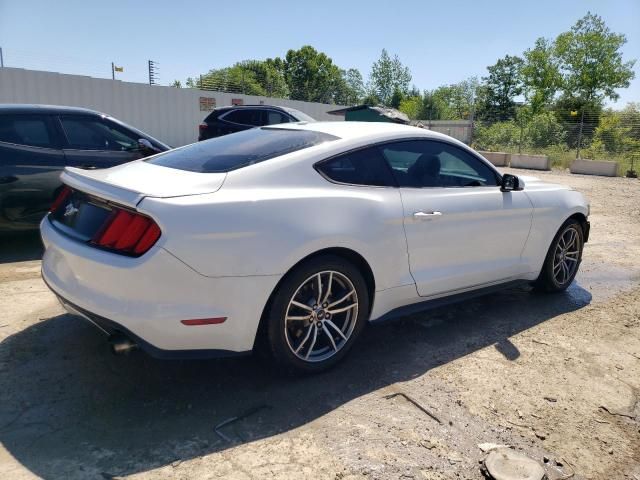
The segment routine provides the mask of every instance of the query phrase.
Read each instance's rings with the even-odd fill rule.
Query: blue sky
[[[160,83],[165,84],[243,60],[282,56],[290,49],[309,44],[326,53],[342,68],[356,67],[366,76],[383,48],[397,55],[411,69],[414,84],[421,89],[430,89],[469,77],[485,75],[487,66],[506,54],[520,54],[540,36],[553,37],[566,30],[588,11],[601,15],[612,30],[627,34],[628,42],[624,48],[625,59],[640,58],[640,0],[541,0],[521,2],[511,0],[385,1],[285,1],[183,2],[159,0],[148,2],[117,0],[99,2],[70,0],[64,1],[0,0],[0,41],[6,66],[39,69],[106,77],[110,77],[112,60],[126,69],[118,78],[129,81],[146,81],[146,60],[152,59],[160,63]],[[630,101],[640,101],[640,62],[635,65],[636,77],[629,89],[620,91],[621,98],[616,107]]]

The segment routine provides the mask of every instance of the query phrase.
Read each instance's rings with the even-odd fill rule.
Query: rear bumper
[[[246,352],[252,349],[260,317],[269,296],[280,276],[242,277],[206,277],[196,272],[159,246],[154,246],[150,251],[138,258],[126,257],[96,249],[74,240],[57,231],[46,217],[41,224],[41,232],[45,250],[42,263],[42,277],[49,287],[70,310],[88,319],[107,332],[114,330],[125,334],[154,356],[162,358],[211,356],[209,351],[222,351],[229,354]],[[227,317],[222,324],[189,326],[182,324],[181,320],[206,318]]]
[[[56,294],[57,297],[62,306],[71,314],[83,318],[91,323],[102,332],[109,336],[116,335],[123,335],[131,340],[143,351],[154,358],[172,360],[219,358],[237,356],[242,356],[250,354],[251,350],[243,352],[236,352],[228,350],[214,349],[172,350],[161,349],[153,345],[129,330],[122,325],[83,309],[73,304],[62,297]]]

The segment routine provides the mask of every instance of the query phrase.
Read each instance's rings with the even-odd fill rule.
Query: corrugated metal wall
[[[233,99],[242,99],[244,104],[271,104],[291,107],[300,110],[318,120],[341,121],[343,117],[328,115],[327,111],[344,107],[339,105],[332,105],[238,94],[148,85],[81,76],[12,68],[0,68],[0,103],[31,103],[85,107],[106,113],[134,126],[173,146],[179,146],[197,141],[198,125],[209,112],[200,110],[200,97],[214,98],[217,106],[231,105]]]

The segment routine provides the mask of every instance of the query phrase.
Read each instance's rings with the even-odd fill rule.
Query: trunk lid
[[[133,208],[145,197],[163,198],[210,193],[217,191],[223,183],[227,173],[202,173],[178,170],[153,164],[140,160],[106,169],[92,170],[86,170],[70,167],[65,168],[61,176],[62,182],[73,188],[97,197]]]

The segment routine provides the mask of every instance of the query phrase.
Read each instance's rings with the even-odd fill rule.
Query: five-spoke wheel
[[[571,283],[577,273],[579,265],[581,261],[584,241],[584,236],[582,225],[575,219],[571,218],[566,221],[559,230],[554,239],[550,247],[541,272],[535,283],[536,288],[549,292],[557,292],[565,290]]]
[[[368,311],[369,302],[366,284],[360,271],[346,259],[330,255],[314,258],[300,265],[287,275],[278,289],[269,312],[268,325],[268,339],[271,351],[276,360],[293,370],[304,371],[320,371],[334,364],[346,353],[364,325]]]

